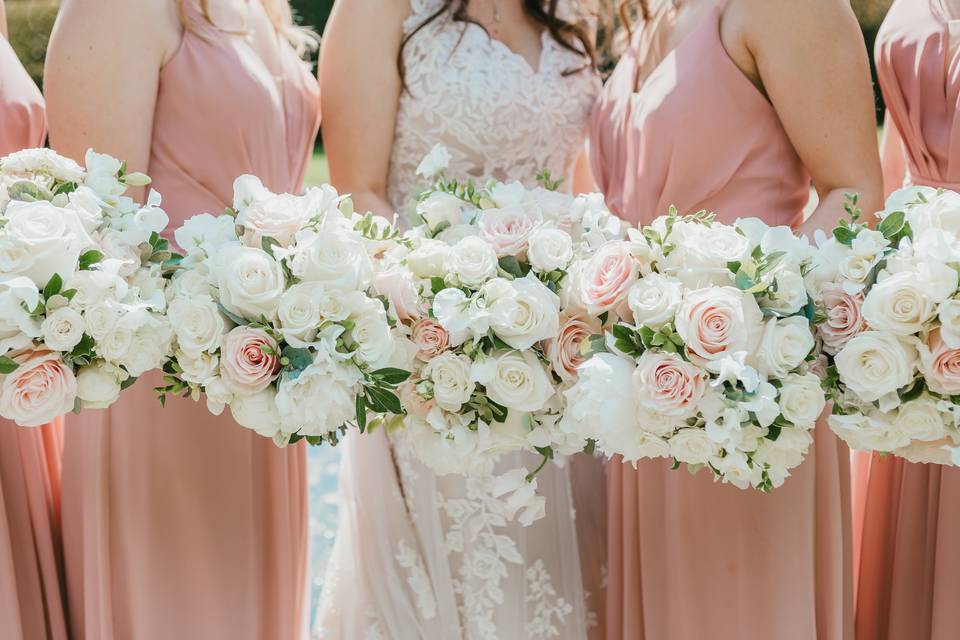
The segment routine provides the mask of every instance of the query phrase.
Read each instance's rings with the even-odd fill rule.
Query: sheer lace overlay
[[[341,474],[341,517],[315,634],[317,638],[387,638],[401,640],[510,640],[518,638],[584,640],[596,617],[587,611],[587,591],[600,600],[601,584],[583,586],[569,467],[551,463],[539,476],[539,488],[548,500],[547,516],[528,528],[510,520],[502,503],[489,497],[493,474],[522,465],[532,469],[540,462],[532,456],[505,455],[488,475],[466,479],[454,476],[438,477],[419,462],[400,435],[375,434],[347,440]],[[455,22],[443,15],[415,34],[404,51],[408,91],[401,95],[389,176],[389,197],[396,210],[404,210],[419,182],[415,172],[420,160],[438,143],[452,152],[451,173],[460,177],[518,179],[531,185],[542,168],[569,179],[584,141],[586,123],[601,83],[592,70],[564,73],[582,67],[585,60],[544,35],[538,69],[475,25]],[[412,12],[404,27],[409,33],[440,8],[440,0],[413,0]],[[583,491],[595,502],[604,500],[603,472]],[[604,540],[588,540],[583,545],[601,548]]]

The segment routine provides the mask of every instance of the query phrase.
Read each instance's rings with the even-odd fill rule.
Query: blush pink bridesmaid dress
[[[161,378],[149,374],[130,388],[113,408],[68,417],[64,467],[64,538],[73,640],[291,640],[304,637],[307,578],[307,493],[305,449],[299,445],[280,450],[271,441],[239,426],[226,414],[214,418],[203,404],[175,398],[162,409],[153,390]],[[232,183],[239,174],[256,173],[275,192],[300,190],[319,124],[319,88],[308,68],[284,42],[281,68],[276,75],[265,66],[244,35],[217,30],[203,16],[196,0],[184,2],[188,25],[179,49],[160,73],[149,170],[174,228],[190,216],[202,212],[221,213],[232,201]]]
[[[36,428],[24,428],[0,419],[0,638],[7,640],[65,640],[67,636],[63,592],[61,543],[60,538],[60,473],[63,429],[62,420]],[[0,157],[21,149],[42,146],[45,136],[45,116],[43,98],[5,38],[0,33]]]
[[[913,464],[898,458],[858,453],[855,457],[855,543],[858,547],[856,616],[857,640],[954,640],[960,637],[960,474],[960,469],[929,464]],[[888,184],[888,191],[908,183],[960,190],[960,14],[954,20],[941,0],[896,0],[877,37],[876,54],[878,76],[888,109],[888,126],[900,140],[883,159],[887,169],[906,168],[902,184]]]
[[[805,462],[782,487],[767,495],[715,483],[709,474],[670,469],[670,461],[642,461],[637,468],[614,462],[609,469],[609,545],[607,638],[639,640],[838,640],[853,637],[848,451],[822,423],[817,427],[814,445]],[[729,57],[720,38],[721,3],[654,65],[647,56],[657,47],[641,34],[604,89],[593,118],[591,143],[594,172],[614,211],[636,223],[646,223],[675,204],[683,214],[706,208],[728,223],[739,217],[757,216],[772,225],[800,223],[810,181],[772,106]]]

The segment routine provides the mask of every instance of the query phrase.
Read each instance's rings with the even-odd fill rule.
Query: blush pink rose
[[[264,331],[247,327],[236,327],[224,337],[221,353],[220,371],[224,380],[234,392],[256,393],[266,389],[276,377],[281,365],[277,353],[279,348],[277,342]]]
[[[3,377],[0,387],[0,415],[15,422],[19,425],[29,427],[43,425],[72,410],[77,396],[77,382],[72,370],[63,363],[57,352],[43,350],[25,352],[12,358],[20,365],[18,369]]]
[[[248,247],[261,248],[264,237],[272,238],[285,247],[292,245],[295,235],[307,221],[308,210],[300,198],[287,194],[273,195],[253,202],[237,217],[237,223],[244,228],[243,241]]]
[[[922,358],[925,377],[930,388],[937,393],[952,395],[960,395],[960,349],[951,349],[943,341],[938,328],[929,335],[927,342],[927,349],[922,350]]]
[[[526,250],[529,238],[532,232],[536,227],[539,221],[532,217],[521,206],[510,206],[499,209],[490,209],[483,212],[478,223],[481,237],[492,245],[498,257],[521,255]]]
[[[415,320],[423,316],[423,310],[421,306],[421,298],[419,294],[411,272],[402,268],[397,267],[377,272],[373,281],[373,286],[376,291],[387,298],[391,305],[392,310],[400,321]]]
[[[597,315],[610,310],[626,299],[631,287],[638,279],[638,269],[631,252],[631,245],[626,242],[612,242],[604,245],[591,257],[581,272],[580,287],[580,296],[583,303],[592,315]]]
[[[430,318],[423,318],[415,323],[412,328],[412,340],[417,348],[417,356],[424,361],[428,361],[447,350],[450,345],[450,336],[446,329],[436,321]]]
[[[419,381],[411,378],[397,388],[398,396],[403,406],[407,413],[425,421],[430,412],[436,404],[434,399],[426,400],[416,391],[416,385]]]
[[[598,319],[582,314],[561,318],[561,324],[558,336],[547,341],[545,345],[546,353],[554,372],[565,382],[574,382],[577,378],[577,369],[586,359],[579,349],[583,341],[593,335],[600,334],[602,329]]]
[[[817,327],[824,344],[824,351],[829,354],[834,355],[851,339],[868,328],[861,312],[864,297],[862,293],[852,295],[844,291],[840,285],[826,285],[823,289],[823,300],[826,312],[826,320]]]
[[[710,363],[740,352],[751,352],[761,337],[762,325],[762,314],[753,296],[732,287],[707,287],[687,292],[675,316],[676,330],[683,340],[690,358],[696,363],[709,367]]]
[[[685,361],[676,355],[646,350],[639,360],[633,376],[634,387],[637,391],[639,401],[649,410],[662,415],[680,418],[685,418],[694,415],[703,396],[707,381],[706,373],[697,366]]]

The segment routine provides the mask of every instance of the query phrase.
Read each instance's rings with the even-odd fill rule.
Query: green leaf
[[[850,247],[857,234],[849,228],[841,227],[834,228],[833,235],[838,242]]]
[[[53,296],[58,294],[62,289],[63,282],[61,276],[55,272],[44,288],[43,293],[44,299],[47,300]]]
[[[728,270],[735,274],[740,271],[742,264],[740,261],[734,261],[726,263]]]
[[[632,341],[634,338],[634,331],[625,325],[617,324],[613,326],[611,331],[614,337],[618,340]]]
[[[735,283],[738,289],[743,291],[747,291],[757,285],[754,280],[742,270],[736,274]]]
[[[103,254],[97,250],[89,250],[80,255],[78,266],[80,270],[88,270],[93,265],[100,262],[103,258]]]
[[[605,311],[598,316],[599,322],[600,320],[601,325],[605,325],[607,322],[609,316],[609,312]]]
[[[375,371],[370,375],[385,383],[391,385],[398,385],[406,381],[411,376],[410,372],[397,368],[384,368]]]
[[[584,447],[583,452],[591,456],[595,452],[597,443],[595,439],[588,439]]]
[[[890,239],[895,238],[903,229],[906,222],[906,214],[902,211],[896,211],[886,216],[878,225],[877,230],[884,235],[885,238]]]
[[[367,387],[367,392],[371,409],[378,413],[390,413],[399,415],[403,413],[402,405],[398,397],[392,392],[386,389],[378,387]]]
[[[29,202],[47,199],[39,186],[31,181],[24,180],[13,183],[7,190],[8,197],[13,200],[25,201]]]
[[[502,270],[515,278],[523,278],[529,270],[529,266],[522,265],[515,256],[505,256],[499,259],[499,265]]]
[[[272,257],[275,258],[274,251],[274,247],[281,246],[281,243],[275,239],[271,237],[263,236],[261,242],[261,246],[264,252],[265,252]]]
[[[309,349],[303,348],[296,348],[288,346],[282,350],[282,355],[286,362],[286,369],[289,379],[294,380],[306,369],[313,363],[314,358]]]
[[[432,293],[435,295],[447,288],[444,278],[436,276],[430,278],[431,288]]]
[[[120,388],[121,390],[125,390],[133,385],[137,382],[138,378],[130,376],[121,383]]]
[[[18,369],[19,365],[17,362],[6,356],[0,356],[0,374],[6,375],[11,373]]]
[[[361,433],[365,432],[367,422],[367,418],[365,400],[361,394],[356,397],[356,420]]]
[[[87,334],[84,334],[78,343],[70,353],[71,358],[75,359],[80,358],[90,357],[94,355],[95,343],[94,339]]]
[[[773,424],[768,427],[768,433],[766,437],[769,441],[775,442],[780,436],[782,428],[776,424]]]
[[[226,309],[222,304],[218,304],[218,308],[220,312],[235,324],[239,326],[245,326],[250,323],[248,321],[233,313]]]
[[[77,293],[77,289],[70,289],[59,292],[61,293],[59,294],[71,302]]]
[[[918,398],[921,396],[925,388],[924,380],[920,378],[911,386],[904,388],[907,390],[899,392],[899,397],[903,403],[909,402]]]
[[[492,409],[494,421],[498,423],[504,423],[508,416],[508,409],[504,406],[499,404],[488,398],[488,406]]]

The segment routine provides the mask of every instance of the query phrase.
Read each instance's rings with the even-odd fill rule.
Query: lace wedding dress
[[[500,502],[489,498],[489,478],[438,477],[417,460],[400,433],[386,436],[382,431],[347,439],[341,469],[339,526],[319,608],[315,637],[324,640],[499,640],[540,639],[583,640],[597,624],[596,611],[600,606],[605,482],[599,463],[587,458],[565,466],[551,464],[539,474],[539,490],[547,499],[547,516],[528,527],[509,521]],[[416,33],[403,51],[408,91],[401,95],[389,176],[389,199],[397,211],[404,211],[420,180],[414,172],[421,159],[439,142],[452,152],[451,172],[461,177],[519,179],[532,186],[537,172],[546,167],[569,183],[578,154],[583,146],[586,122],[601,84],[590,68],[568,74],[584,65],[584,58],[564,48],[545,32],[537,69],[476,25],[440,17]],[[442,0],[414,0],[405,28],[408,34],[441,8]],[[518,454],[500,460],[497,471],[539,464]],[[585,496],[583,513],[593,512],[591,521],[575,521],[573,486]],[[578,548],[577,528],[581,530],[583,553]],[[571,466],[579,472],[571,484]]]

